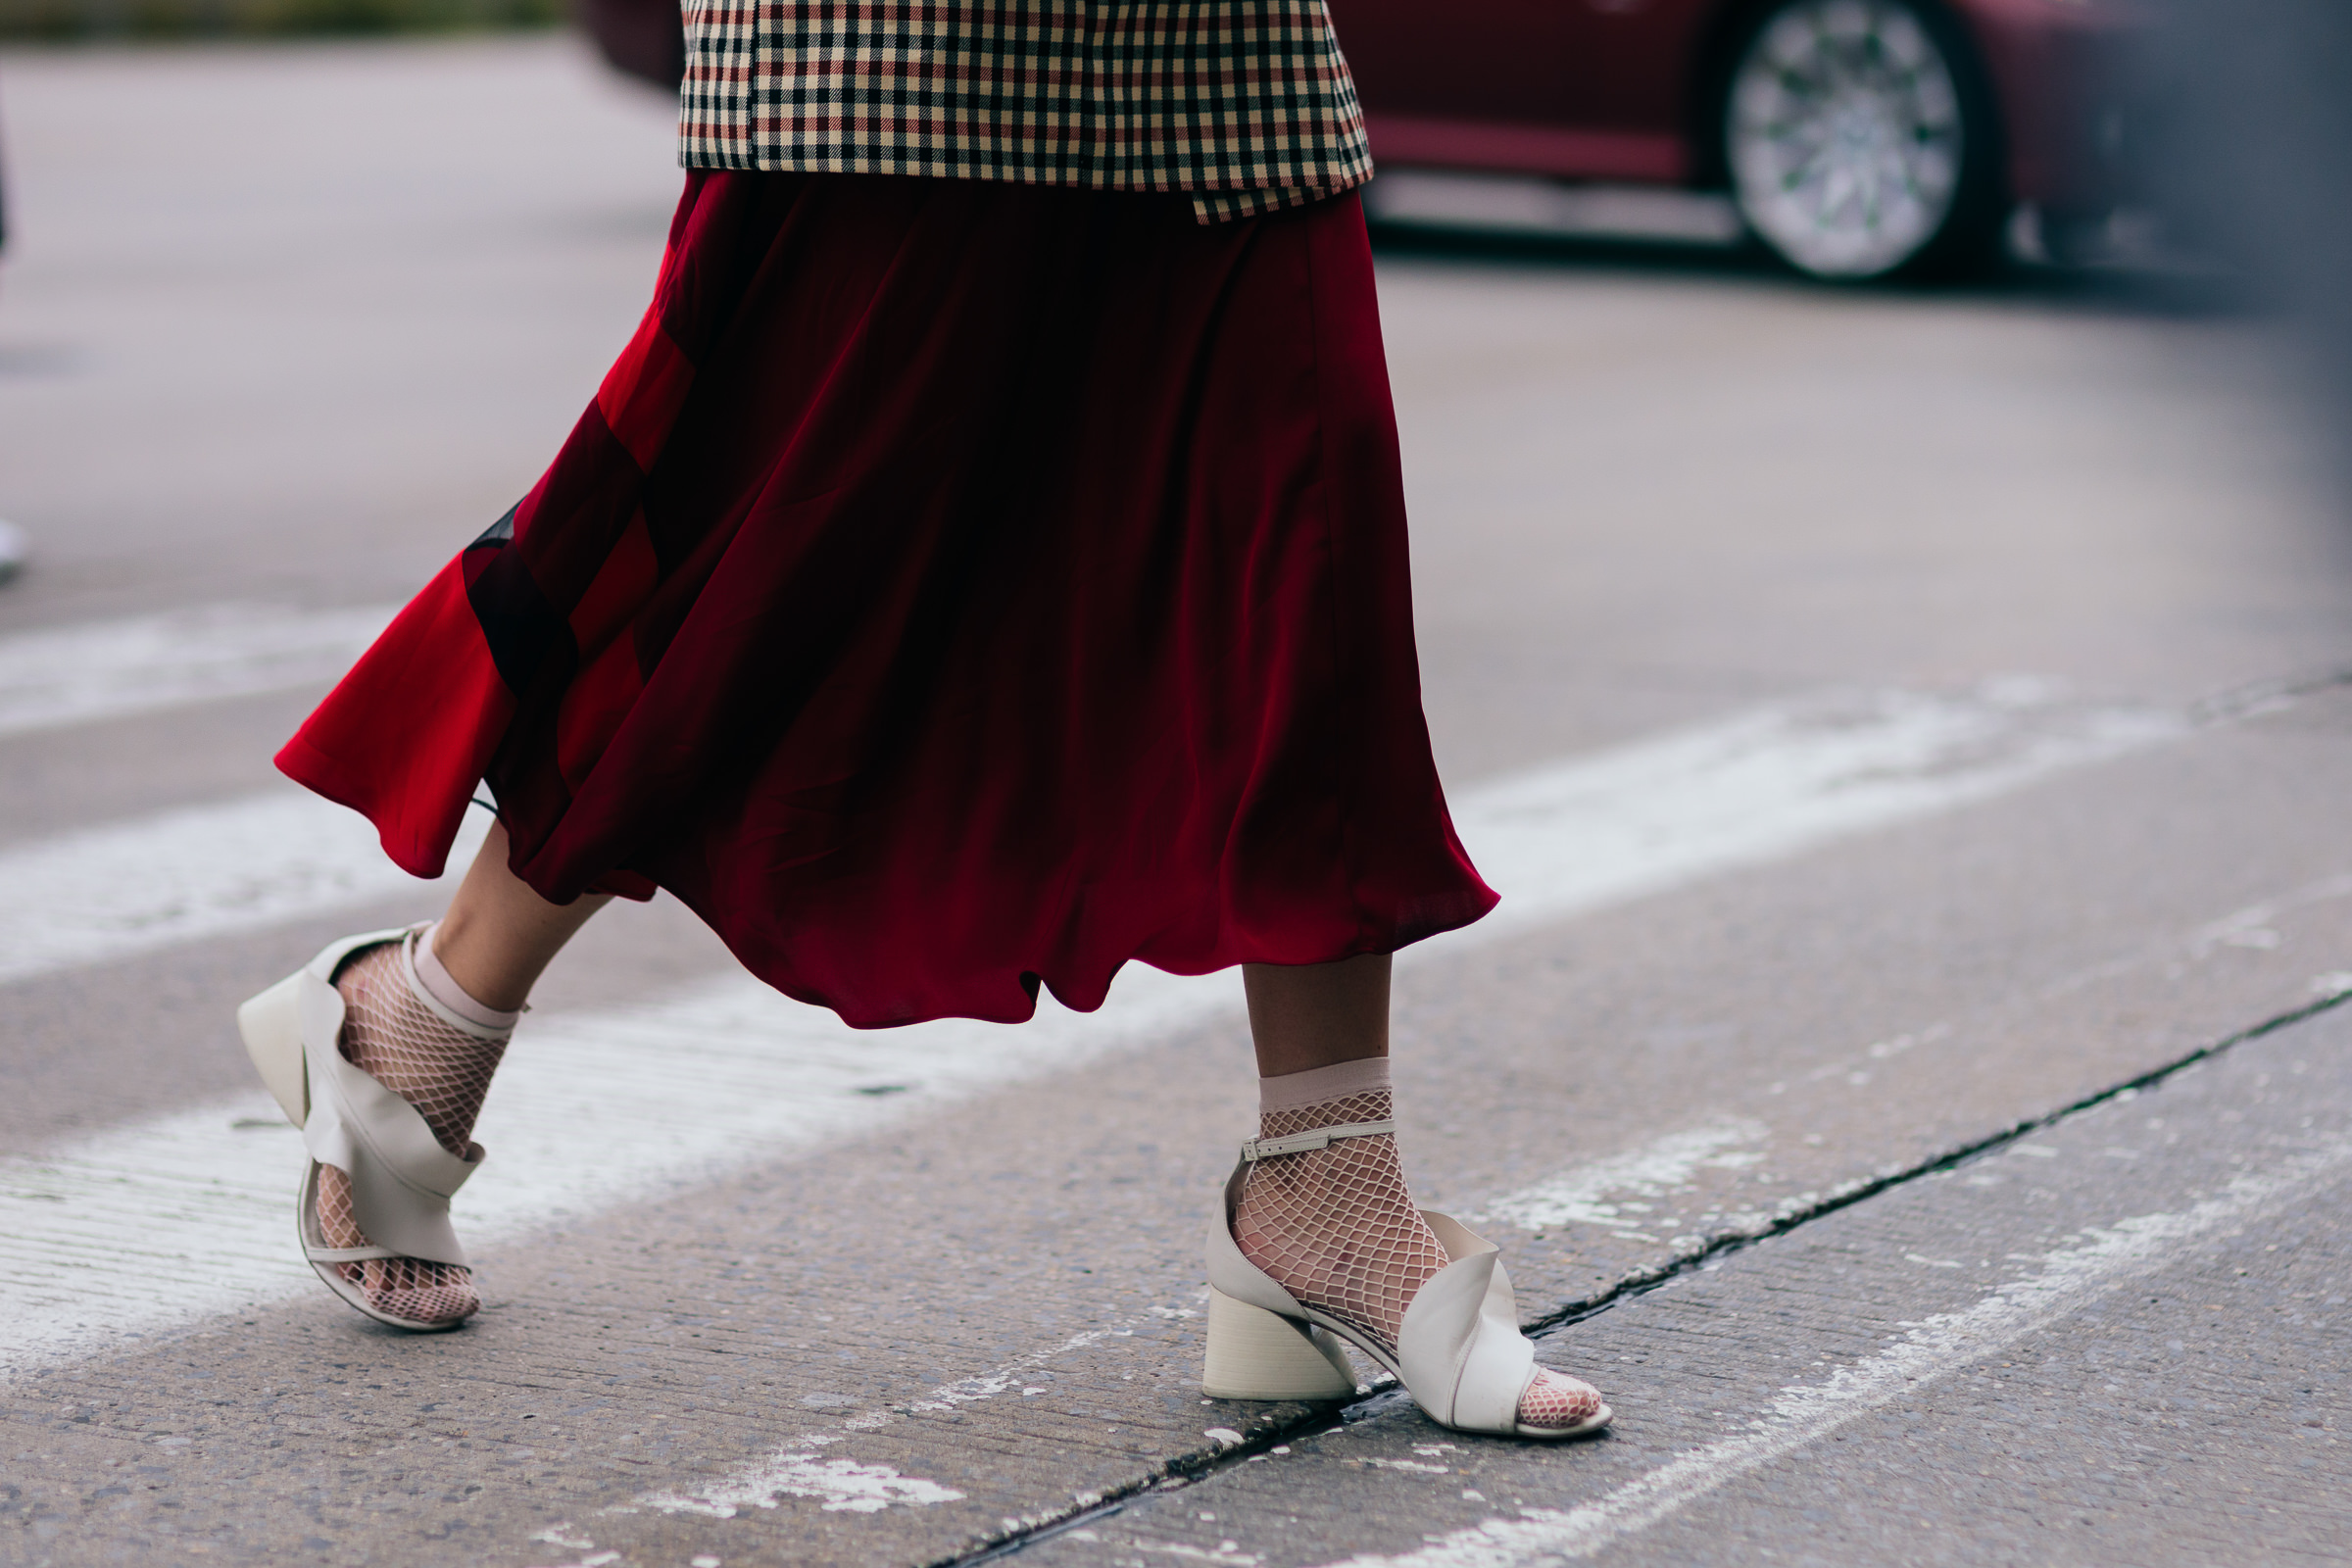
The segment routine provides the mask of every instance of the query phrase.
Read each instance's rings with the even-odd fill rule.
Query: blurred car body
[[[580,26],[589,33],[610,65],[627,74],[673,91],[684,78],[685,57],[682,7],[673,0],[574,0],[574,15]]]
[[[2138,47],[2149,24],[2124,0],[1327,0],[1364,105],[1375,160],[1384,167],[1445,169],[1731,190],[1750,230],[1801,271],[1852,278],[1988,259],[2016,204],[2032,203],[2052,237],[2097,223],[2137,197]],[[684,60],[673,0],[581,0],[583,22],[616,67],[649,80],[674,86]]]
[[[1797,268],[1826,276],[1870,276],[1935,262],[1964,263],[1988,254],[2015,204],[2033,203],[2049,232],[2099,221],[2139,195],[2133,161],[2146,91],[2140,57],[2149,23],[2118,0],[1328,0],[1366,112],[1375,159],[1383,166],[1516,172],[1572,179],[1732,189],[1751,229]]]

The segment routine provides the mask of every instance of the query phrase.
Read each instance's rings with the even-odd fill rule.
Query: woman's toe
[[[406,1321],[451,1326],[476,1313],[482,1304],[466,1268],[409,1259],[390,1259],[368,1269],[364,1291],[370,1307]]]
[[[1591,1424],[1605,1414],[1606,1405],[1599,1392],[1587,1383],[1546,1368],[1539,1368],[1533,1381],[1522,1395],[1516,1415],[1521,1426],[1550,1431],[1571,1430]]]

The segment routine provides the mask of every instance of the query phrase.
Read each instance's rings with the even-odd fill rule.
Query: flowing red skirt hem
[[[439,874],[467,802],[486,779],[511,835],[513,869],[546,899],[672,890],[764,981],[866,1027],[950,1016],[1024,1020],[1040,989],[1091,1010],[1129,958],[1179,973],[1383,953],[1478,918],[1494,903],[1450,830],[1418,701],[1401,489],[1368,250],[1354,198],[1203,228],[1181,200],[909,178],[696,172],[688,178],[652,309],[540,484],[416,598],[278,757],[290,777],[371,817],[391,858],[418,876]]]

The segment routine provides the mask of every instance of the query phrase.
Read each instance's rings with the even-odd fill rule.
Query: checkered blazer
[[[1353,85],[1320,0],[684,0],[688,62],[682,91],[681,163],[690,168],[915,174],[1072,185],[1103,190],[1191,192],[1200,221],[1210,222],[1315,200],[1362,183],[1372,172]]]

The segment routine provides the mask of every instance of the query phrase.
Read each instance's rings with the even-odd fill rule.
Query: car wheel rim
[[[1750,226],[1793,265],[1821,276],[1865,276],[1887,272],[1915,255],[1941,230],[1959,193],[1965,132],[1959,96],[1944,55],[1908,8],[1870,0],[1800,0],[1779,12],[1758,33],[1734,73],[1727,121],[1727,151],[1738,201]]]

